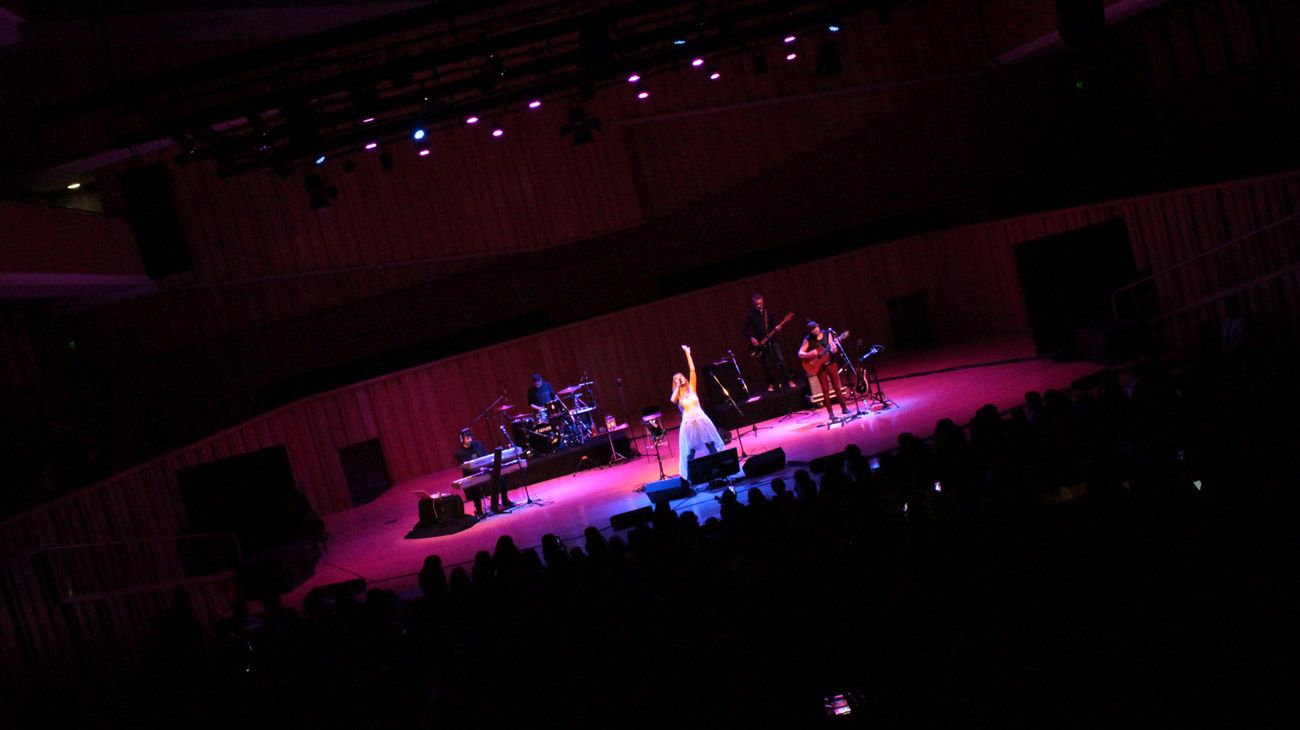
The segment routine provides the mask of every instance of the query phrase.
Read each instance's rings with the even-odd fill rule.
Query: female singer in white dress
[[[680,372],[674,374],[672,379],[673,391],[670,400],[680,408],[682,415],[679,438],[680,477],[689,480],[688,467],[689,461],[697,456],[703,456],[705,447],[710,454],[723,450],[724,444],[716,428],[702,408],[696,391],[697,378],[690,347],[682,345],[688,363],[689,379]]]

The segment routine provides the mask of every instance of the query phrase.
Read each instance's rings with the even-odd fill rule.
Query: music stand
[[[873,344],[869,350],[859,359],[859,363],[866,371],[868,383],[868,391],[865,395],[865,399],[870,403],[874,403],[881,406],[880,410],[886,410],[891,407],[900,408],[897,404],[886,396],[880,384],[879,377],[876,370],[874,356],[886,349],[884,345]],[[868,409],[872,409],[869,404]]]
[[[662,425],[662,415],[660,412],[644,413],[641,420],[647,431],[654,448],[659,469],[659,480],[668,479],[663,467],[661,454],[659,448],[664,441],[666,432]]]

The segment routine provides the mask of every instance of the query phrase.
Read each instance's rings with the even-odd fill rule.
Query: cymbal
[[[504,412],[512,410],[516,407],[510,404],[504,404],[499,406],[494,409],[499,412]]]
[[[565,388],[561,390],[557,391],[557,395],[571,395],[576,392],[594,384],[594,381],[586,381]]]

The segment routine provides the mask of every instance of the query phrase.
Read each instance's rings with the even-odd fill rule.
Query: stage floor
[[[582,531],[591,524],[610,534],[610,516],[650,504],[638,487],[659,477],[659,467],[647,440],[638,441],[643,456],[608,468],[596,468],[529,486],[530,493],[541,505],[527,505],[523,488],[512,489],[511,498],[518,506],[506,514],[490,517],[459,533],[435,538],[405,540],[404,536],[417,521],[417,497],[413,491],[450,492],[449,483],[460,475],[458,467],[398,483],[370,504],[324,518],[330,541],[314,577],[284,598],[288,604],[299,608],[307,591],[317,586],[364,576],[370,587],[384,587],[414,596],[417,573],[426,555],[439,554],[447,568],[470,563],[478,550],[491,550],[500,535],[510,534],[521,549],[539,546],[543,534],[555,533],[572,546],[582,544]],[[1067,387],[1073,380],[1101,368],[1089,362],[1059,363],[1035,358],[1031,341],[998,341],[896,357],[882,357],[879,367],[885,393],[899,406],[830,429],[817,427],[826,422],[825,410],[810,410],[760,423],[757,436],[748,427],[742,431],[744,451],[751,455],[782,447],[792,465],[784,474],[819,456],[842,450],[849,443],[857,443],[867,455],[895,447],[898,434],[909,431],[925,438],[932,434],[936,421],[946,417],[964,425],[985,402],[1004,409],[1020,404],[1026,391]],[[702,521],[718,513],[718,504],[710,493],[702,490],[693,498],[673,502],[674,509],[694,511]],[[678,470],[675,429],[669,434],[670,448],[661,447],[664,471],[673,477]],[[737,490],[770,484],[771,477],[736,480]]]

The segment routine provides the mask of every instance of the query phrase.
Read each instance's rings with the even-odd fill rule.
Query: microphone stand
[[[884,345],[874,344],[859,360],[859,364],[865,366],[868,384],[868,391],[865,397],[869,403],[875,403],[881,405],[881,410],[885,410],[891,407],[898,408],[897,404],[886,396],[882,389],[874,363],[874,356],[886,349]]]
[[[613,431],[606,426],[606,432],[608,444],[611,453],[609,461],[603,466],[608,467],[612,467],[623,461],[629,461],[629,458],[617,452],[612,435]],[[622,399],[622,391],[621,378],[618,378],[617,383],[620,395],[620,399]],[[630,436],[631,425],[629,421],[626,426]]]
[[[747,383],[736,360],[733,350],[728,350],[727,355],[735,370],[739,381],[745,393],[747,404],[752,396],[747,386]],[[751,424],[750,428],[752,436],[756,438],[759,434],[759,430],[764,429],[771,429],[775,427],[767,426],[759,427],[756,422]]]
[[[860,403],[855,385],[857,381],[857,370],[844,348],[842,341],[837,333],[832,329],[828,328],[831,339],[835,346],[836,353],[848,369],[850,375],[851,383],[849,390],[852,395],[853,407],[853,414],[847,418],[848,422],[864,416],[859,407]]]
[[[738,406],[726,388],[717,377],[716,373],[710,371],[710,375],[723,393],[728,402],[741,418],[746,418],[743,412]],[[748,458],[743,442],[743,428],[735,430],[739,445],[742,458]]]
[[[472,428],[474,424],[485,419],[490,412],[502,401],[507,397],[504,392],[468,424],[467,428]],[[495,431],[489,428],[489,433],[494,448],[499,445]]]

